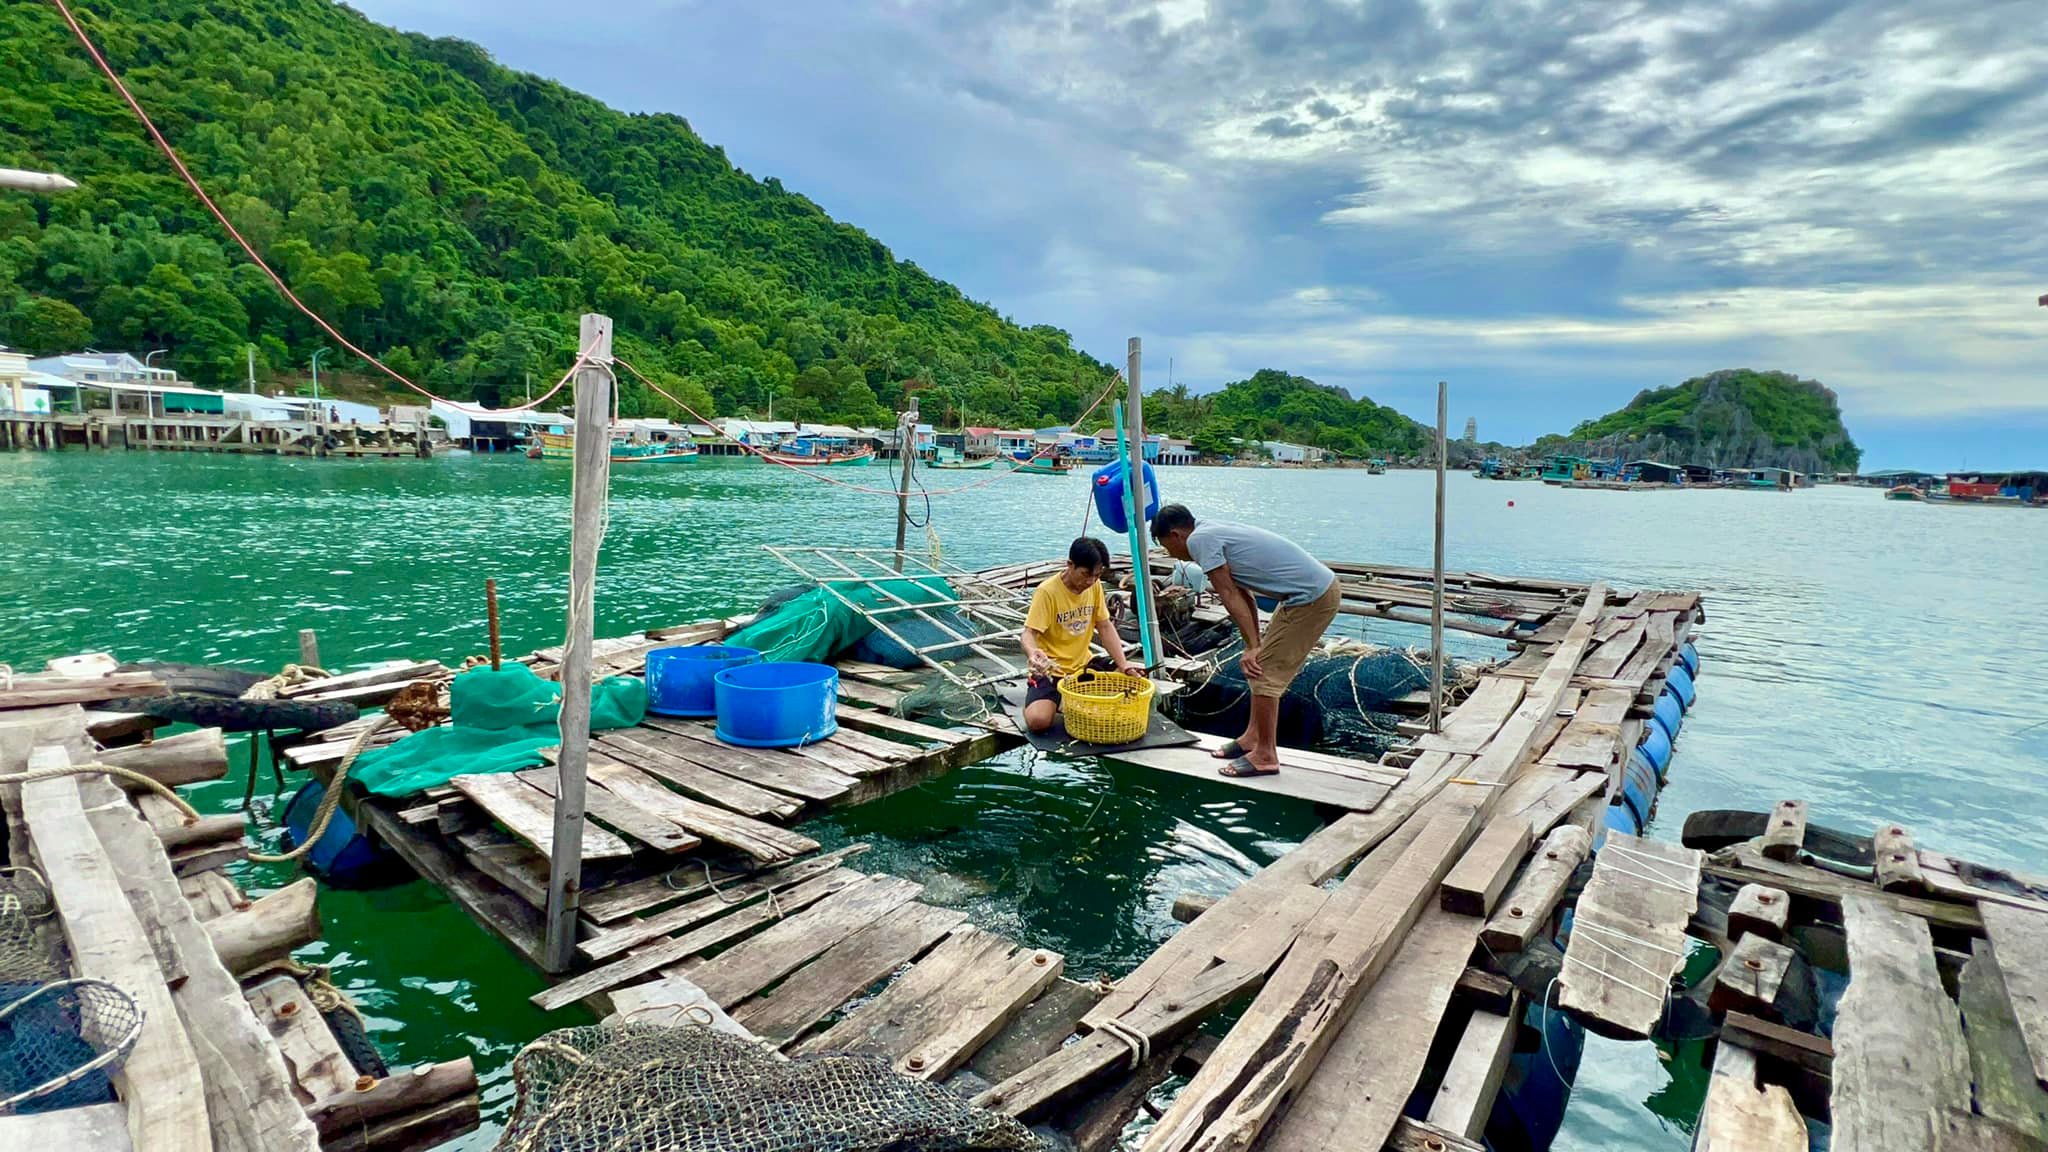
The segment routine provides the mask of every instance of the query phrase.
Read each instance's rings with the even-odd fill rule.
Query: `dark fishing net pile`
[[[1281,744],[1293,747],[1324,747],[1371,756],[1385,750],[1396,737],[1399,717],[1391,710],[1394,702],[1429,685],[1427,658],[1402,650],[1348,642],[1312,654],[1281,700],[1277,735]],[[1246,728],[1251,694],[1233,643],[1207,680],[1181,694],[1179,720],[1187,728],[1234,737]]]
[[[519,1095],[510,1121],[496,1146],[497,1152],[953,1152],[1039,1152],[1048,1146],[1013,1118],[978,1109],[940,1086],[902,1076],[879,1058],[838,1054],[783,1060],[755,1043],[689,1023],[678,1027],[626,1024],[572,1028],[549,1033],[522,1050],[512,1065]]]

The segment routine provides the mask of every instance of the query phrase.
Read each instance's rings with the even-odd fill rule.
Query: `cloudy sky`
[[[1428,419],[1437,378],[1451,381],[1454,426],[1475,415],[1483,437],[1520,443],[1620,405],[1637,391],[1722,367],[1784,368],[1836,388],[1869,467],[2048,465],[2048,232],[2048,24],[2040,0],[1158,0],[779,0],[771,5],[679,0],[352,0],[374,20],[479,42],[507,65],[544,74],[626,110],[678,112],[752,175],[773,176],[1020,322],[1059,324],[1099,358],[1120,362],[1126,335],[1145,338],[1147,384],[1172,376],[1202,390],[1271,365],[1344,386]]]

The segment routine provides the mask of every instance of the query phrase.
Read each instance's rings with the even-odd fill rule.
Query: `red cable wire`
[[[812,479],[864,493],[899,497],[911,494],[908,490],[874,488],[838,480],[814,471],[819,466],[803,466],[790,464],[749,444],[736,441],[748,453]],[[706,426],[717,427],[714,423],[642,373],[630,363],[615,355],[612,361]],[[973,490],[1015,472],[1014,468],[969,484],[947,489],[926,490],[921,493],[926,496],[946,495]],[[1081,423],[1108,397],[1121,374],[1117,374],[1103,392],[1073,423]],[[1025,463],[1045,457],[1047,453],[1041,451],[1033,454]]]
[[[456,409],[480,415],[488,415],[494,410],[466,405],[431,393],[348,340],[330,323],[298,298],[280,275],[269,266],[218,207],[103,55],[63,0],[51,0],[70,29],[195,195],[251,260],[269,278],[286,300],[345,348],[411,390]],[[555,386],[538,398],[515,407],[496,410],[507,412],[527,411],[543,403],[565,387],[585,357],[579,352],[578,360]]]

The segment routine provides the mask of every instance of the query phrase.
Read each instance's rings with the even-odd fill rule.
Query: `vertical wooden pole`
[[[561,669],[560,744],[547,903],[544,967],[553,974],[567,971],[573,964],[580,899],[581,862],[591,701],[594,588],[607,496],[612,380],[610,372],[612,323],[608,316],[582,315],[579,345],[587,364],[576,371],[571,544],[566,638]]]
[[[322,668],[316,633],[314,629],[300,629],[298,637],[300,664],[307,667]]]
[[[492,670],[500,670],[502,663],[502,651],[500,621],[495,578],[486,578],[486,599],[488,634],[488,648]]]
[[[1143,465],[1144,426],[1141,381],[1142,347],[1140,337],[1130,337],[1127,342],[1126,407],[1123,435],[1126,464],[1126,486],[1129,494],[1135,599],[1140,615],[1139,625],[1144,657],[1147,667],[1156,667],[1163,655],[1156,610],[1156,587],[1149,573],[1149,526],[1143,515],[1148,502]]]
[[[900,469],[898,496],[898,511],[895,539],[895,569],[900,572],[903,566],[903,554],[906,547],[908,520],[908,499],[914,463],[916,426],[919,419],[917,397],[913,394],[909,399],[909,407],[898,420]]]
[[[1431,733],[1440,731],[1442,722],[1445,661],[1444,645],[1445,519],[1447,432],[1447,382],[1439,381],[1438,392],[1436,445],[1437,449],[1431,635],[1432,666],[1429,725]]]

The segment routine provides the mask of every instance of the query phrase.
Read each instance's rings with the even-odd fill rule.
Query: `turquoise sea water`
[[[2048,637],[2034,616],[2048,571],[2048,514],[2028,510],[1899,504],[1857,488],[1798,492],[1580,492],[1451,476],[1448,541],[1451,566],[1705,591],[1701,700],[1688,719],[1652,834],[1674,838],[1687,811],[1805,797],[1816,821],[1854,830],[1904,820],[1923,843],[1991,863],[2041,869],[2048,858],[2048,697],[2041,692]],[[270,667],[295,658],[297,629],[315,627],[330,665],[409,655],[456,660],[485,648],[482,579],[498,578],[509,652],[560,642],[565,591],[568,471],[508,456],[369,462],[70,452],[0,456],[0,659],[23,669],[74,651]],[[875,843],[865,866],[927,880],[932,894],[999,932],[1067,954],[1070,975],[1121,974],[1173,930],[1165,910],[1181,890],[1223,891],[1316,827],[1307,807],[1127,768],[1013,755],[818,823],[815,835]],[[828,486],[749,462],[705,460],[689,467],[617,472],[597,595],[600,635],[750,609],[788,579],[761,544],[893,542],[893,500]],[[326,939],[309,953],[361,1002],[393,1063],[475,1056],[493,1115],[510,1103],[509,1057],[537,1033],[583,1018],[529,1007],[540,980],[431,889],[418,883],[372,893],[322,892]],[[1430,559],[1431,476],[1423,472],[1161,469],[1164,493],[1206,515],[1264,523],[1329,557],[1422,565]],[[1559,1149],[1687,1148],[1699,1087],[1678,1083],[1652,1047],[1592,1041]],[[930,502],[945,558],[971,566],[1055,554],[1082,525],[1084,478],[1007,477]],[[237,811],[244,787],[239,760],[229,779],[198,791],[202,808]],[[1363,634],[1386,643],[1417,643],[1415,629],[1373,622]],[[240,879],[258,890],[284,882],[286,869],[247,867]],[[976,473],[928,473],[934,489],[982,480]],[[883,471],[853,469],[834,478],[887,487]],[[268,778],[259,782],[257,812],[270,811]],[[1487,654],[1484,641],[1459,641],[1463,655]]]

